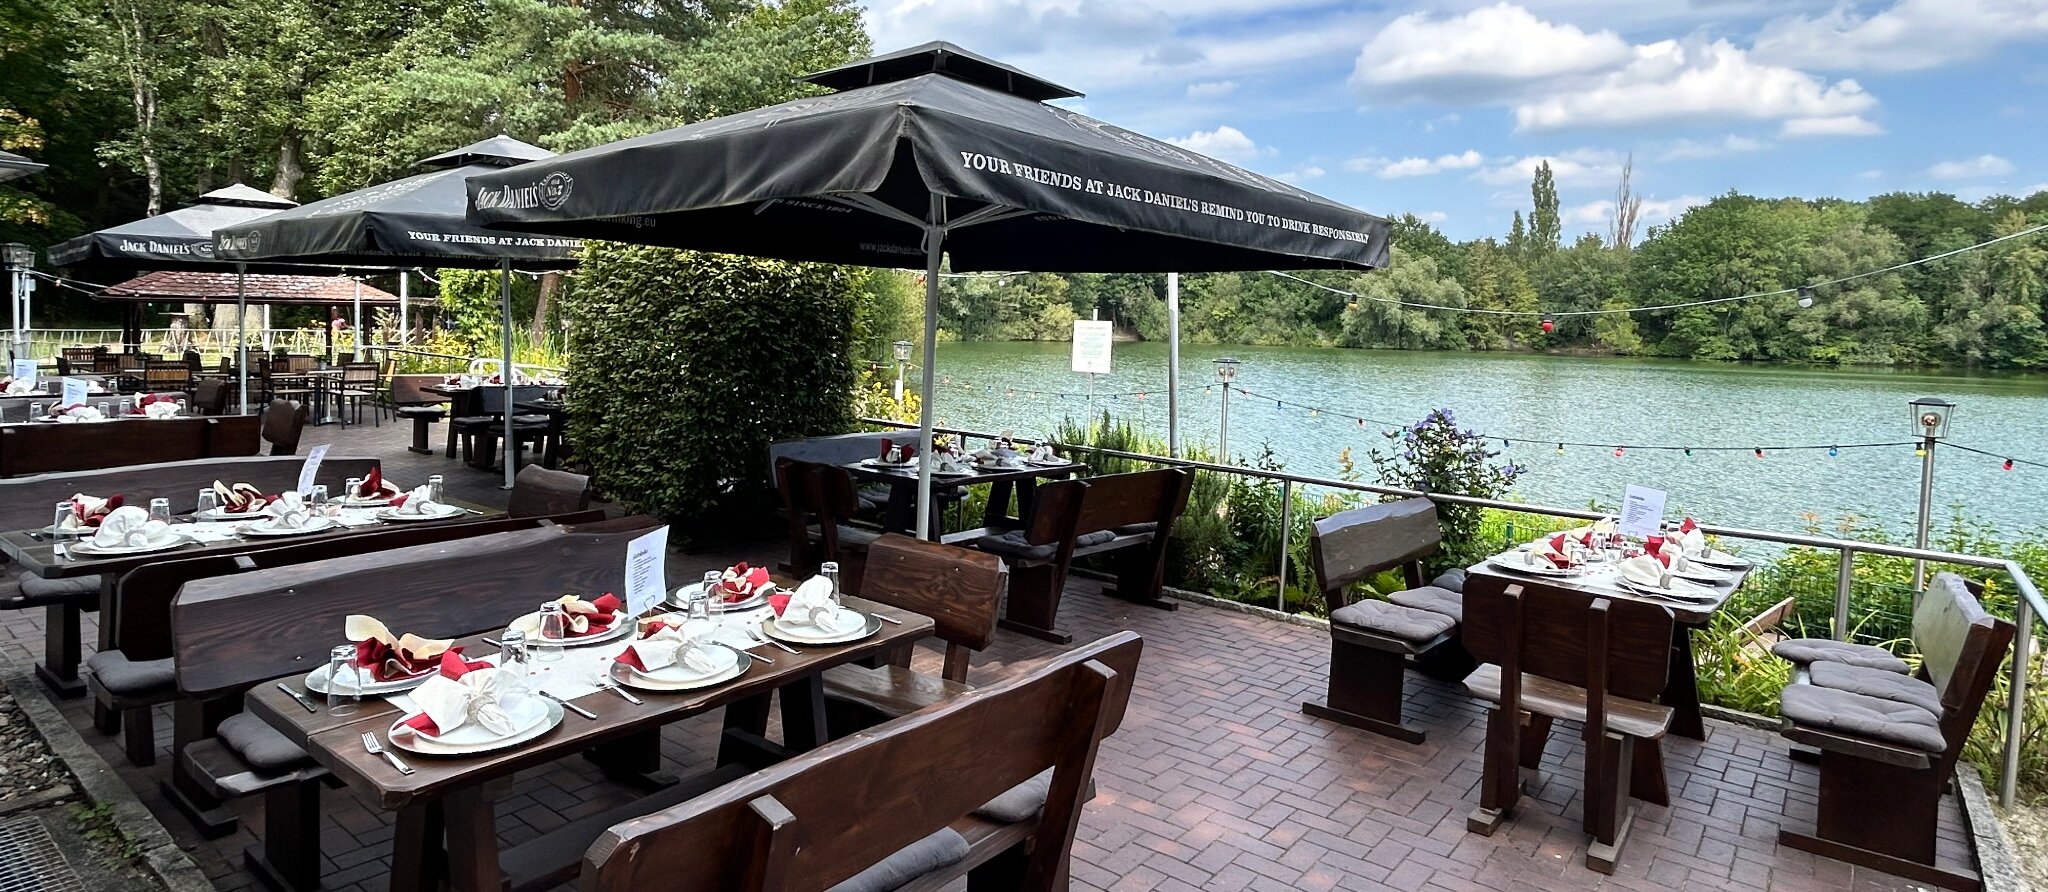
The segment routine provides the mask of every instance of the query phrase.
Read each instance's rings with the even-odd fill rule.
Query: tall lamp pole
[[[13,359],[28,359],[29,302],[34,284],[27,271],[34,266],[35,250],[31,246],[19,243],[8,243],[0,247],[0,262],[4,262],[9,275],[8,288],[10,303],[11,329],[10,347]]]
[[[905,372],[911,355],[912,343],[906,340],[896,340],[892,345],[897,366],[897,375],[893,395],[895,400],[900,404],[904,400]]]
[[[1926,549],[1930,536],[1930,521],[1934,474],[1935,450],[1938,441],[1947,436],[1950,419],[1956,404],[1936,397],[1924,397],[1910,402],[1919,441],[1916,445],[1916,454],[1921,460],[1921,472],[1915,540],[1915,548]],[[1914,564],[1913,587],[1916,593],[1924,588],[1925,562],[1917,559]]]
[[[1230,455],[1228,447],[1228,412],[1230,391],[1237,374],[1239,361],[1230,357],[1222,357],[1214,361],[1217,376],[1222,385],[1221,411],[1219,429],[1218,464],[1230,464]]]

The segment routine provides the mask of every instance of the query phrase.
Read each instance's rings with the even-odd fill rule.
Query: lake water
[[[1230,447],[1234,456],[1250,459],[1268,444],[1291,471],[1334,476],[1347,446],[1369,480],[1368,448],[1386,448],[1382,424],[1357,425],[1356,417],[1407,423],[1440,406],[1452,408],[1461,424],[1511,441],[1503,456],[1527,467],[1513,497],[1553,506],[1618,505],[1627,483],[1666,489],[1673,507],[1713,523],[1781,530],[1803,529],[1810,514],[1829,525],[1846,514],[1879,519],[1894,530],[1909,532],[1916,509],[1919,465],[1911,446],[1865,449],[1773,451],[1772,446],[1898,442],[1912,439],[1911,399],[1932,395],[1957,403],[1949,441],[2017,458],[2048,462],[2048,376],[1736,365],[1659,360],[1433,352],[1192,346],[1183,349],[1183,442],[1216,444],[1220,396],[1212,360],[1227,354],[1242,360],[1236,385],[1271,399],[1231,394]],[[944,425],[1033,436],[1050,431],[1062,417],[1081,418],[1105,408],[1164,439],[1166,428],[1165,344],[1116,344],[1113,373],[1094,382],[1096,394],[1147,392],[1089,401],[1087,376],[1070,372],[1070,346],[1063,343],[953,343],[939,345],[937,372],[949,381],[934,409]],[[2048,527],[2048,469],[2020,466],[2008,473],[1999,458],[1937,450],[1936,522],[1952,505],[2010,535]],[[1737,447],[1733,452],[1631,450],[1616,458],[1611,446],[1557,448],[1558,441],[1610,444]],[[1323,408],[1344,417],[1275,405],[1272,398]]]

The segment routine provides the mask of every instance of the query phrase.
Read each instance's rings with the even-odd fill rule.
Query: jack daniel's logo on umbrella
[[[231,253],[252,254],[260,250],[261,244],[261,230],[252,230],[240,235],[224,234],[219,237],[219,249]]]
[[[531,185],[515,186],[508,185],[495,188],[486,187],[479,190],[474,203],[478,209],[522,209],[543,208],[549,210],[558,210],[565,204],[574,184],[573,176],[556,170]]]

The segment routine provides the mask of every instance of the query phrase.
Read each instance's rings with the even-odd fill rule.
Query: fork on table
[[[367,752],[383,756],[392,767],[403,775],[410,775],[414,770],[407,765],[395,754],[386,749],[379,740],[374,732],[365,732],[360,735]]]

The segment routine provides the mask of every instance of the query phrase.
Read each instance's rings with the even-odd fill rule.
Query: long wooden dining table
[[[774,662],[757,659],[739,678],[710,688],[671,693],[634,689],[637,705],[606,689],[569,702],[596,715],[587,719],[567,709],[560,725],[535,740],[507,749],[474,756],[439,757],[399,751],[413,773],[403,774],[365,748],[363,734],[372,733],[382,739],[402,713],[386,700],[369,699],[348,716],[333,716],[296,676],[281,684],[317,704],[311,712],[277,685],[264,684],[247,694],[246,708],[298,745],[353,790],[397,815],[389,887],[396,892],[426,892],[444,888],[464,892],[499,892],[502,882],[495,810],[485,785],[521,771],[636,738],[657,740],[661,727],[723,707],[727,729],[756,730],[765,725],[772,693],[781,690],[783,746],[804,752],[827,743],[823,673],[834,666],[874,660],[933,633],[931,618],[848,595],[845,606],[866,613],[880,612],[894,620],[866,639],[838,645],[795,645],[796,654],[766,645],[753,649]],[[458,640],[466,655],[486,656],[496,651],[479,635]],[[321,663],[325,654],[307,654],[309,666]],[[646,770],[646,765],[627,765],[623,774]]]
[[[1019,529],[1027,523],[1035,506],[1035,491],[1039,481],[1063,479],[1085,472],[1088,465],[1076,461],[1057,465],[1027,465],[1011,468],[978,468],[967,474],[932,474],[933,493],[979,485],[991,485],[981,526],[991,529]],[[915,527],[918,472],[916,463],[900,466],[878,466],[859,461],[841,465],[858,480],[885,483],[891,488],[883,513],[883,529],[909,534]],[[936,497],[931,506],[930,538],[936,542],[944,528],[939,516],[940,506]],[[1017,507],[1016,516],[1009,513],[1013,493]]]
[[[1579,576],[1563,577],[1538,575],[1502,568],[1495,561],[1519,556],[1514,550],[1471,566],[1467,573],[1500,577],[1524,586],[1543,586],[1602,598],[1631,600],[1669,608],[1675,619],[1670,653],[1669,680],[1662,702],[1675,710],[1670,733],[1695,740],[1705,740],[1691,638],[1694,631],[1706,627],[1748,576],[1750,568],[1724,570],[1731,578],[1719,584],[1698,583],[1715,597],[1709,602],[1695,603],[1643,595],[1623,586],[1613,565],[1603,565]]]
[[[0,532],[0,550],[27,572],[46,579],[100,577],[98,649],[110,649],[119,609],[116,581],[121,575],[139,567],[160,561],[211,556],[229,556],[281,545],[348,536],[390,527],[381,524],[365,526],[341,526],[324,531],[291,536],[240,536],[225,541],[192,543],[161,551],[123,555],[73,555],[68,548],[76,540],[60,540],[41,529]],[[79,696],[85,691],[77,671],[82,658],[82,633],[77,609],[62,612],[68,621],[46,623],[44,660],[34,668],[39,680],[62,697]],[[505,516],[505,510],[446,498],[443,502],[464,509],[462,513],[445,520],[411,522],[435,524]],[[192,517],[175,518],[178,524],[189,523]],[[63,554],[58,553],[58,546],[66,546]]]

